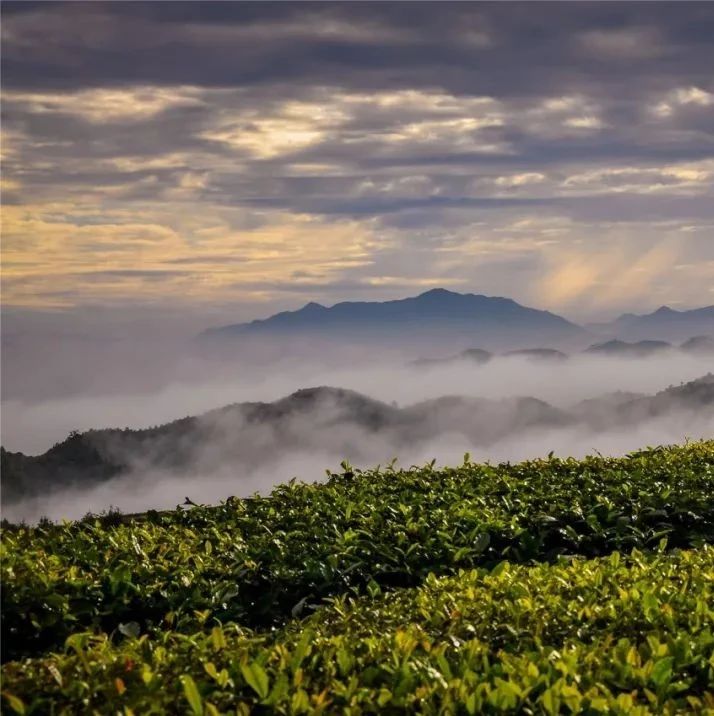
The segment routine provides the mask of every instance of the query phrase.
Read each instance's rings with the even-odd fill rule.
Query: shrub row
[[[124,625],[125,639],[117,644],[106,635],[74,634],[67,641],[65,652],[11,663],[3,667],[4,704],[8,713],[45,714],[110,713],[122,714],[187,713],[196,716],[259,713],[490,713],[712,713],[714,702],[714,548],[704,547],[695,551],[610,556],[596,560],[566,559],[530,567],[502,562],[493,570],[462,571],[450,578],[427,577],[420,587],[381,593],[375,584],[363,598],[337,597],[313,615],[275,632],[257,634],[230,623],[186,634],[169,629],[136,636],[137,625]],[[211,623],[206,612],[197,617]]]
[[[289,483],[262,499],[230,500],[218,507],[149,515],[120,524],[106,524],[102,519],[2,531],[2,611],[3,657],[7,660],[59,648],[71,633],[89,629],[111,633],[123,622],[137,622],[143,632],[169,618],[175,630],[190,632],[196,628],[195,612],[209,610],[214,620],[239,623],[251,628],[266,628],[304,614],[329,596],[361,592],[372,583],[384,588],[416,586],[430,573],[448,574],[464,568],[491,567],[505,559],[515,562],[553,560],[562,555],[600,556],[615,550],[649,549],[666,539],[670,547],[687,548],[714,541],[714,442],[702,442],[683,447],[650,450],[623,458],[552,459],[494,466],[469,463],[454,469],[417,468],[346,472],[332,475],[324,485]]]

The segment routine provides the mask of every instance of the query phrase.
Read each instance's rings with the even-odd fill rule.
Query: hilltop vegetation
[[[451,469],[418,468],[359,471],[346,466],[323,484],[287,484],[266,497],[125,518],[115,515],[59,525],[4,529],[2,609],[5,707],[20,713],[122,712],[245,713],[260,708],[284,713],[402,711],[481,713],[491,711],[647,713],[703,712],[714,707],[714,551],[714,441],[645,451],[624,458],[550,459],[494,466],[470,463]]]

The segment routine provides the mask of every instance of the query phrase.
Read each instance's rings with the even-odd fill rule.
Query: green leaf
[[[2,691],[2,696],[6,699],[8,703],[15,713],[20,714],[25,714],[26,712],[25,705],[21,699],[6,691]]]
[[[267,698],[269,691],[269,680],[268,676],[262,667],[255,661],[250,664],[245,663],[241,665],[241,671],[245,680],[261,699]]]
[[[540,700],[545,711],[552,716],[554,716],[560,712],[560,700],[552,687],[543,692]]]
[[[673,657],[669,656],[658,660],[655,664],[650,677],[651,681],[658,687],[668,684],[671,679],[672,673],[672,668],[674,661]]]
[[[271,705],[279,704],[284,698],[286,698],[290,690],[289,680],[286,673],[282,671],[277,678],[267,699],[266,704]]]
[[[218,651],[226,647],[226,641],[225,636],[223,630],[221,626],[215,626],[211,632],[211,639],[214,650]]]
[[[441,653],[436,656],[436,661],[442,674],[444,675],[447,680],[452,680],[453,676],[451,668],[447,660],[444,655]]]
[[[183,687],[184,694],[195,716],[203,716],[203,708],[202,699],[195,682],[190,675],[181,675],[179,679]]]
[[[291,711],[294,713],[304,713],[310,710],[310,702],[306,691],[300,688],[293,695],[291,702]]]
[[[338,648],[336,652],[335,656],[340,672],[343,676],[347,676],[352,668],[354,661],[350,653],[345,648]]]
[[[498,576],[509,568],[509,562],[506,560],[504,560],[495,565],[491,571],[491,576]]]
[[[377,699],[377,706],[384,707],[392,698],[392,693],[384,687],[380,689]]]
[[[293,651],[290,662],[290,669],[294,672],[299,668],[303,660],[311,650],[311,643],[314,637],[313,633],[308,629],[304,629],[298,642]]]

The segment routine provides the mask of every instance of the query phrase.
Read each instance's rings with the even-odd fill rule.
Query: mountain
[[[607,424],[622,406],[631,403],[636,400],[648,398],[645,394],[628,391],[618,391],[593,398],[586,399],[573,406],[571,412],[579,418],[591,425],[605,427]]]
[[[478,365],[482,365],[489,362],[493,358],[493,354],[485,350],[474,348],[464,350],[457,354],[443,358],[421,358],[410,362],[409,365],[419,368],[426,368],[441,367],[460,362],[466,362]]]
[[[634,343],[629,343],[617,339],[591,345],[585,352],[589,354],[610,356],[615,357],[625,357],[640,358],[647,357],[667,351],[672,350],[673,346],[669,343],[663,341],[645,340]]]
[[[159,426],[146,429],[104,429],[72,434],[42,455],[30,456],[1,449],[2,504],[9,504],[21,498],[64,488],[93,486],[138,469],[149,475],[152,471],[170,471],[179,474],[196,471],[212,472],[235,461],[245,468],[255,467],[270,458],[275,449],[298,449],[336,426],[354,427],[365,433],[376,432],[396,422],[399,410],[352,391],[334,388],[302,389],[283,399],[268,403],[259,402],[234,404],[194,417],[187,417]]]
[[[32,456],[0,450],[3,509],[32,498],[46,500],[54,494],[67,489],[86,490],[116,484],[119,478],[128,478],[121,490],[142,494],[175,478],[184,479],[189,489],[201,491],[201,479],[217,475],[229,475],[226,490],[241,491],[241,480],[259,470],[270,476],[287,461],[292,474],[299,473],[301,456],[308,456],[312,470],[316,461],[324,466],[346,457],[362,464],[374,464],[397,455],[407,457],[429,454],[435,447],[449,444],[476,448],[492,446],[506,439],[528,440],[534,431],[570,430],[591,431],[634,430],[653,418],[669,417],[682,429],[689,424],[700,430],[703,417],[714,413],[714,376],[710,376],[648,396],[621,393],[581,402],[571,408],[559,408],[534,398],[525,397],[496,400],[455,396],[447,396],[400,408],[349,390],[326,387],[303,389],[272,403],[240,403],[145,430],[109,429],[75,433],[40,456]]]
[[[681,344],[680,349],[681,350],[687,353],[699,355],[714,355],[714,336],[694,336]]]
[[[563,361],[568,359],[568,355],[558,350],[546,348],[530,348],[510,351],[504,354],[505,357],[521,357],[540,362],[555,362]]]
[[[462,351],[458,354],[441,358],[422,358],[410,361],[408,365],[418,368],[432,368],[449,366],[459,362],[464,363],[471,363],[477,365],[483,365],[495,359],[506,357],[519,357],[538,362],[560,362],[568,359],[568,355],[555,349],[537,348],[514,350],[497,355],[481,349],[472,348]]]
[[[582,342],[586,334],[582,328],[553,313],[523,306],[508,298],[458,293],[442,289],[434,289],[414,297],[383,302],[344,302],[328,307],[315,303],[309,303],[299,310],[279,313],[263,320],[211,329],[201,334],[202,341],[212,342],[260,337],[311,337],[362,342],[396,343],[434,345],[434,341],[450,341],[459,348],[465,348],[477,341],[480,346],[504,348],[520,348],[536,342],[561,345]]]
[[[609,323],[594,324],[588,327],[604,335],[608,335],[626,340],[662,340],[672,342],[680,342],[699,334],[714,334],[714,305],[691,310],[677,311],[667,306],[663,306],[649,314],[640,315],[628,313]]]
[[[628,392],[616,392],[580,402],[571,409],[571,413],[594,430],[605,430],[620,426],[629,429],[634,429],[645,421],[669,415],[683,416],[689,414],[712,417],[714,413],[714,374],[708,374],[698,379],[668,388],[650,396]]]

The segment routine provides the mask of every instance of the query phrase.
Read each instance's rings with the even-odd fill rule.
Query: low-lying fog
[[[257,492],[265,494],[274,486],[295,477],[308,483],[324,479],[326,467],[336,470],[344,456],[326,445],[321,451],[295,449],[282,455],[276,445],[276,455],[266,455],[266,464],[259,468],[244,468],[238,463],[205,474],[200,472],[187,476],[156,470],[140,470],[87,490],[69,489],[61,492],[27,500],[4,508],[3,516],[12,521],[35,522],[44,516],[54,520],[81,518],[88,512],[100,513],[112,506],[126,513],[142,512],[148,509],[172,508],[184,502],[185,495],[198,503],[209,504],[218,502],[231,495],[248,496]],[[640,447],[665,443],[681,442],[685,437],[706,437],[714,434],[714,418],[707,416],[698,427],[677,424],[677,420],[655,420],[629,431],[613,430],[594,435],[580,429],[533,430],[501,441],[487,448],[475,448],[462,437],[452,436],[414,446],[409,455],[397,461],[396,466],[422,465],[435,458],[438,465],[455,465],[461,463],[467,451],[475,461],[513,461],[543,456],[551,451],[560,456],[582,456],[595,453],[621,455]],[[373,459],[351,463],[373,466],[386,464],[396,451],[370,436],[355,433],[353,439],[362,441],[361,451],[375,455]]]
[[[2,403],[2,445],[8,450],[34,454],[41,453],[66,437],[70,431],[117,427],[145,428],[233,403],[256,401],[269,402],[286,396],[301,388],[317,386],[332,386],[351,389],[378,400],[403,406],[429,399],[452,395],[496,399],[512,397],[534,397],[564,408],[585,399],[617,391],[651,394],[670,386],[698,378],[714,368],[711,358],[674,353],[643,359],[625,359],[577,355],[564,362],[535,360],[517,357],[498,357],[483,365],[459,361],[427,369],[415,369],[400,361],[326,368],[307,361],[298,363],[282,362],[263,369],[235,365],[235,377],[173,384],[155,392],[69,396],[44,401],[12,399]]]
[[[11,520],[76,518],[114,506],[125,512],[174,507],[188,496],[196,502],[212,503],[230,496],[269,492],[270,488],[293,477],[310,482],[324,478],[326,468],[335,469],[344,458],[363,468],[398,458],[398,465],[422,464],[436,458],[438,464],[460,463],[466,451],[476,460],[509,461],[547,455],[622,454],[645,446],[714,436],[714,413],[709,406],[694,412],[673,411],[626,426],[601,424],[597,429],[584,423],[518,426],[495,432],[487,445],[469,438],[469,430],[444,429],[437,435],[394,433],[333,420],[330,414],[301,415],[286,425],[244,429],[217,421],[213,432],[202,433],[200,446],[192,446],[191,471],[185,474],[148,464],[143,456],[126,456],[132,471],[95,487],[50,493],[5,506],[3,516]],[[565,362],[540,361],[518,357],[501,357],[481,366],[463,360],[426,369],[407,367],[402,360],[327,368],[306,361],[291,364],[285,361],[264,369],[235,365],[233,378],[176,383],[152,393],[69,396],[45,401],[12,399],[2,405],[2,444],[6,449],[36,455],[65,439],[70,431],[117,427],[144,428],[230,404],[252,401],[271,402],[306,387],[327,385],[351,389],[379,401],[404,407],[443,396],[477,397],[497,400],[516,397],[533,397],[568,410],[581,401],[618,391],[649,394],[701,377],[713,368],[709,359],[674,352],[638,360],[575,355]],[[477,420],[488,421],[490,415],[481,413]]]
[[[371,431],[354,424],[335,423],[331,414],[302,415],[288,424],[247,429],[216,421],[214,431],[203,434],[199,446],[192,445],[192,469],[187,475],[149,465],[141,455],[126,456],[132,471],[95,487],[47,493],[4,507],[3,516],[11,520],[70,519],[115,507],[125,512],[174,507],[188,496],[196,502],[212,503],[233,495],[262,493],[293,477],[310,482],[324,478],[326,468],[336,469],[345,457],[360,468],[399,459],[397,465],[423,464],[435,458],[440,465],[460,463],[466,451],[476,460],[510,461],[546,455],[622,454],[645,446],[714,436],[714,411],[705,409],[692,412],[674,411],[630,425],[600,425],[598,430],[584,424],[513,427],[496,433],[488,444],[477,444],[464,433],[449,428],[432,437],[395,435],[387,431]],[[420,370],[398,362],[319,369],[309,362],[277,365],[265,370],[235,366],[235,378],[170,385],[153,393],[71,396],[44,401],[14,399],[2,403],[2,444],[8,450],[38,455],[66,437],[70,431],[114,427],[145,428],[234,403],[277,400],[307,386],[327,385],[348,388],[375,399],[403,407],[445,395],[494,399],[531,396],[568,410],[581,401],[617,391],[648,394],[700,377],[711,369],[711,360],[674,353],[638,360],[575,355],[565,362],[545,362],[518,357],[496,358],[483,366],[461,361]]]

